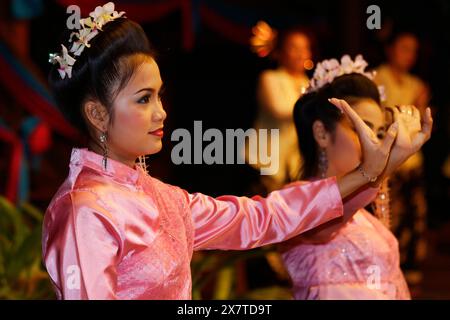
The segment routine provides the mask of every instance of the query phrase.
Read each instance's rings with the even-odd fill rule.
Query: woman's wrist
[[[370,173],[369,171],[365,169],[362,163],[357,167],[358,172],[367,180],[367,183],[373,183],[377,181],[379,174]]]
[[[348,173],[343,176],[337,177],[337,183],[342,200],[365,185],[368,184],[368,181],[357,169],[354,170]]]

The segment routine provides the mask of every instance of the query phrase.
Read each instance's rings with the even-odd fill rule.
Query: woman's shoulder
[[[405,75],[406,81],[408,82],[408,86],[409,86],[413,87],[411,88],[418,91],[423,90],[426,88],[426,84],[425,83],[421,78],[414,74],[410,73],[409,73]]]
[[[50,217],[53,216],[77,216],[80,212],[85,213],[90,213],[103,216],[112,222],[116,220],[115,216],[113,214],[114,211],[111,204],[94,189],[88,188],[68,188],[63,185],[54,196],[46,210],[46,216]]]
[[[105,178],[97,174],[88,168],[84,168],[76,175],[69,175],[55,194],[47,208],[46,213],[47,218],[57,215],[60,217],[63,216],[76,215],[81,212],[85,213],[90,212],[103,216],[114,223],[116,219],[113,214],[114,210],[112,207],[113,203],[108,200],[118,194],[119,188]]]
[[[180,187],[160,180],[160,179],[147,175],[146,179],[152,186],[153,192],[164,198],[175,200],[184,199],[189,199],[189,192],[184,189]]]
[[[172,208],[172,209],[177,212],[182,214],[180,215],[186,218],[190,217],[190,203],[195,194],[196,193],[191,193],[181,187],[166,183],[155,178],[152,178],[153,182],[156,187],[158,191],[158,196],[160,201],[164,202],[164,206]]]

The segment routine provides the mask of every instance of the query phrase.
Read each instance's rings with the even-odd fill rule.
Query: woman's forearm
[[[367,184],[368,180],[361,175],[361,173],[356,170],[344,176],[338,178],[337,181],[338,188],[341,195],[344,206],[344,214],[342,218],[333,220],[323,224],[314,229],[302,234],[302,236],[298,239],[303,243],[309,243],[320,244],[329,242],[337,233],[353,216],[359,209],[363,208],[371,202],[376,196],[378,189],[373,187],[371,183],[369,188]]]
[[[350,195],[365,185],[370,182],[356,169],[344,175],[337,178],[337,183],[340,194],[342,199],[343,199]]]

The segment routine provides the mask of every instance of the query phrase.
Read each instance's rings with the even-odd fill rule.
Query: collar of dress
[[[98,172],[99,174],[109,176],[114,180],[119,182],[126,183],[137,184],[139,177],[140,176],[145,174],[143,169],[136,165],[134,169],[122,163],[112,159],[108,158],[107,161],[106,171],[102,164],[103,156],[84,148],[82,149],[73,147],[70,162],[71,169],[73,167],[88,167]]]

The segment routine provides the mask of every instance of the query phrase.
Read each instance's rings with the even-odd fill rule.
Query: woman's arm
[[[308,183],[299,182],[288,185],[284,189],[270,193],[266,199],[258,196],[252,198],[231,196],[223,196],[215,198],[198,193],[185,195],[188,197],[195,231],[194,250],[209,249],[215,249],[234,250],[249,249],[286,240],[322,225],[337,224],[349,219],[360,208],[370,203],[378,193],[378,188],[362,187],[342,204],[341,196],[337,188],[336,178],[331,178]]]
[[[370,128],[366,125],[344,100],[331,99],[331,102],[345,112],[356,127],[363,150],[363,162],[360,168],[364,171],[364,175],[357,169],[339,178],[331,178],[317,181],[306,184],[294,184],[282,190],[272,192],[267,198],[255,197],[251,198],[230,196],[223,196],[216,199],[200,194],[191,195],[186,193],[191,211],[195,232],[194,249],[248,249],[286,240],[343,215],[342,199],[357,191],[369,182],[367,177],[377,177],[384,171],[391,147],[397,135],[398,124],[390,127],[383,141],[379,141]],[[345,212],[344,220],[349,220],[356,210],[351,208]],[[372,190],[373,194],[374,197],[377,190]]]
[[[311,229],[323,223],[342,216],[343,210],[341,198],[335,177],[308,183],[294,183],[281,190],[270,193],[267,198],[256,196],[252,198],[232,196],[223,196],[215,198],[198,193],[192,194],[185,193],[188,199],[195,231],[194,244],[194,250],[207,249],[219,249],[232,250],[249,249],[286,240],[303,232]]]
[[[321,225],[316,228],[304,233],[294,240],[289,244],[298,243],[306,243],[315,244],[326,243],[333,239],[333,238],[338,232],[353,216],[358,210],[363,208],[373,202],[376,197],[380,187],[371,187],[366,185],[353,194],[344,199],[344,213],[343,218],[330,221]]]
[[[54,285],[57,289],[60,299],[78,300],[83,299],[117,299],[116,292],[117,277],[116,266],[122,246],[119,233],[104,208],[98,205],[98,200],[95,195],[89,192],[80,192],[76,191],[66,195],[60,199],[47,211],[44,226],[43,244],[44,262]]]

